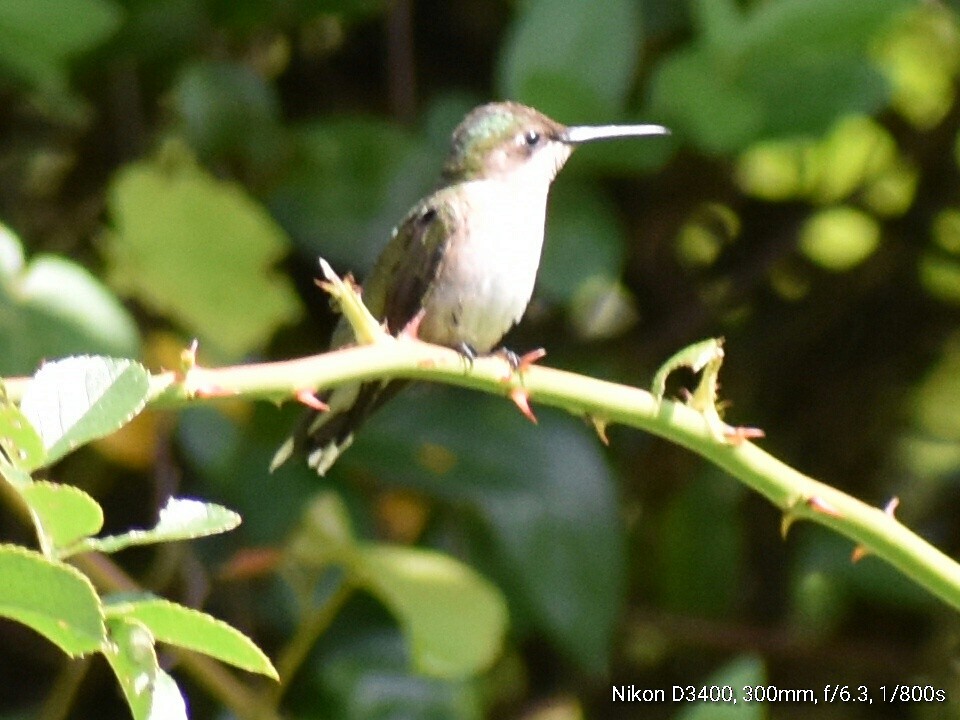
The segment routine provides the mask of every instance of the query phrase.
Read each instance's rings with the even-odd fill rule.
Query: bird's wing
[[[381,255],[364,288],[364,301],[375,316],[386,322],[389,332],[396,335],[415,317],[422,307],[423,298],[437,275],[445,245],[455,230],[456,217],[441,190],[416,206],[398,226],[390,243]]]
[[[403,330],[421,309],[424,296],[437,274],[444,244],[451,234],[452,223],[456,220],[443,201],[442,195],[434,195],[417,205],[398,226],[364,285],[362,298],[370,312],[380,320],[386,322],[389,332],[396,334]],[[377,382],[343,385],[322,396],[331,408],[325,413],[307,413],[289,440],[276,453],[271,468],[275,468],[295,452],[305,452],[310,466],[323,475],[352,441],[353,433],[374,411],[406,385],[406,381]],[[345,346],[354,341],[352,329],[342,317],[331,342],[333,348]]]

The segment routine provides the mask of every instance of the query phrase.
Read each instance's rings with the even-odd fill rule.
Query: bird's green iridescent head
[[[447,182],[497,176],[509,172],[546,146],[559,139],[565,127],[535,110],[515,102],[497,102],[479,106],[466,116],[453,133],[451,149],[443,168],[443,178]],[[570,152],[562,152],[557,170]]]
[[[451,149],[443,168],[442,182],[446,184],[478,179],[515,179],[521,182],[544,180],[549,183],[567,160],[574,147],[586,143],[622,138],[669,134],[667,128],[657,125],[564,126],[532,108],[513,102],[497,102],[480,106],[469,113],[453,132]]]

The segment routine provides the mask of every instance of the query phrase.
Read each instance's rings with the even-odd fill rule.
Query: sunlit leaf
[[[133,320],[117,299],[87,270],[66,258],[41,254],[25,265],[20,240],[0,223],[0,319],[0,374],[29,374],[44,359],[82,353],[97,353],[133,357],[139,353],[139,335]]]
[[[46,536],[55,548],[63,548],[80,539],[98,533],[103,525],[103,513],[99,504],[85,492],[73,486],[42,481],[37,481],[22,489],[21,494],[34,516],[41,532]]]
[[[263,674],[277,680],[277,673],[269,659],[249,638],[225,623],[202,612],[158,598],[151,598],[131,600],[120,598],[114,601],[108,599],[105,610],[108,618],[122,618],[139,622],[148,629],[156,641],[196,651],[248,671]]]
[[[840,206],[819,211],[809,218],[800,233],[800,248],[812,261],[829,270],[838,272],[850,269],[867,259],[876,249],[880,241],[880,229],[877,220],[871,216],[855,208],[844,206]]]
[[[475,674],[487,668],[501,651],[507,624],[507,608],[500,591],[475,571],[455,559],[434,551],[381,545],[364,548],[361,558],[361,580],[369,591],[378,597],[398,618],[410,642],[413,660],[418,670],[434,677],[457,678]]]
[[[10,464],[17,468],[28,470],[41,466],[46,453],[43,444],[43,440],[17,406],[0,400],[0,450]]]
[[[125,533],[97,538],[87,538],[77,545],[73,552],[96,550],[107,553],[111,553],[130,546],[193,539],[226,532],[238,526],[241,521],[240,515],[219,505],[186,498],[170,498],[164,508],[160,511],[158,524],[153,528],[145,530],[132,530]]]
[[[168,146],[160,159],[131,164],[117,174],[109,192],[109,207],[117,232],[106,245],[112,284],[126,294],[134,296],[154,310],[169,315],[225,356],[235,357],[262,346],[278,326],[299,316],[299,305],[288,282],[273,268],[288,244],[282,231],[265,210],[236,184],[215,179],[195,165],[182,148]]]
[[[15,546],[0,544],[0,616],[15,620],[31,628],[48,639],[70,656],[78,656],[99,650],[106,636],[99,599],[89,580],[72,566],[49,560],[38,553]]]
[[[128,705],[135,720],[188,720],[185,703],[182,694],[173,679],[159,667],[152,635],[145,625],[135,620],[121,617],[107,619],[111,641],[104,646],[104,654],[119,682]]]
[[[21,404],[22,411],[42,437],[46,453],[43,464],[50,464],[82,444],[111,433],[134,417],[145,405],[148,386],[148,373],[139,363],[129,360],[95,356],[82,356],[69,358],[45,364],[27,386]]]

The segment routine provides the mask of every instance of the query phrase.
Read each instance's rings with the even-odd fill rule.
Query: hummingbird
[[[533,294],[543,244],[548,193],[552,182],[576,146],[596,141],[669,134],[669,129],[655,124],[584,126],[564,126],[532,108],[513,102],[493,102],[475,108],[456,126],[437,188],[414,206],[395,229],[364,284],[362,297],[370,312],[396,335],[416,319],[419,340],[455,348],[469,358],[491,352],[523,315]],[[308,464],[322,477],[351,442],[355,431],[373,412],[407,383],[395,380],[360,383],[337,387],[321,398],[330,410],[310,412],[272,458],[271,471],[296,453],[305,453]],[[331,339],[331,350],[353,341],[351,327],[342,318]]]

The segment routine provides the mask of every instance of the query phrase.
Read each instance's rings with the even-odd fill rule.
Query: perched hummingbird
[[[512,102],[495,102],[472,110],[453,132],[451,147],[436,190],[416,204],[395,230],[364,285],[362,297],[368,309],[394,333],[400,332],[419,314],[418,337],[424,341],[456,348],[469,356],[490,352],[522,317],[533,293],[544,237],[546,202],[552,181],[577,145],[599,140],[669,134],[664,126],[650,125],[565,126],[528,107]],[[310,414],[277,452],[271,464],[272,471],[296,452],[305,452],[309,466],[323,476],[350,443],[355,430],[377,408],[404,385],[403,381],[381,381],[335,387],[324,399],[330,411]],[[332,338],[331,348],[348,345],[353,340],[350,327],[342,318]]]

